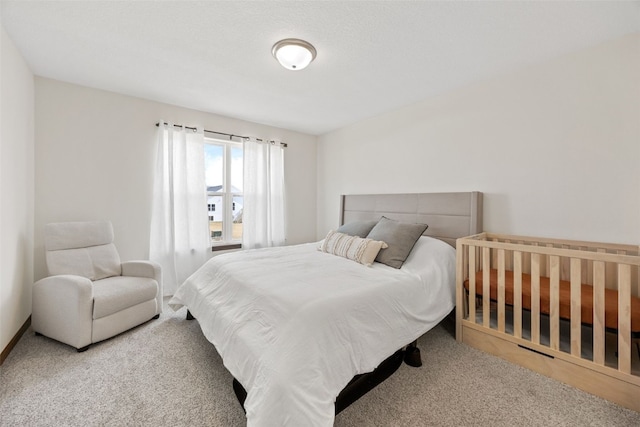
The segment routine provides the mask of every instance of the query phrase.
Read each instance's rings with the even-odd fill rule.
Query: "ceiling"
[[[2,25],[36,75],[316,135],[476,82],[633,32],[640,32],[640,1],[563,2],[427,1],[196,1],[1,1]],[[271,46],[280,39],[293,37],[308,40],[319,51],[316,60],[304,71],[289,71],[280,66],[271,55]]]

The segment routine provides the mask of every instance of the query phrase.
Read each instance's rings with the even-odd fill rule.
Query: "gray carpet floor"
[[[185,309],[175,312],[167,308],[160,318],[92,347],[82,354],[69,347],[27,331],[0,369],[0,426],[245,426],[244,414],[231,388],[231,378],[215,349],[203,336],[196,321],[185,321]],[[390,378],[337,416],[334,426],[640,426],[640,413],[634,412],[456,342],[448,328],[441,324],[419,339],[424,365],[419,369],[404,365]]]

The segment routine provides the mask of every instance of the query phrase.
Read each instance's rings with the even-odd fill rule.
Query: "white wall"
[[[156,123],[161,120],[235,134],[282,140],[289,145],[285,150],[285,182],[287,194],[287,243],[294,244],[315,240],[316,221],[316,137],[285,130],[75,85],[36,76],[35,233],[35,279],[45,276],[44,253],[42,232],[45,223],[60,221],[107,219],[114,223],[115,243],[123,260],[147,258],[153,182],[153,170],[156,158]]]
[[[26,63],[2,27],[0,31],[0,94],[1,98],[0,115],[0,306],[0,351],[4,350],[8,344],[31,314],[31,289],[33,282],[33,230],[34,188],[34,78]]]
[[[640,34],[635,34],[488,81],[478,83],[319,137],[318,152],[318,239],[338,224],[339,194],[464,191],[477,190],[484,192],[484,228],[490,232],[640,244]]]

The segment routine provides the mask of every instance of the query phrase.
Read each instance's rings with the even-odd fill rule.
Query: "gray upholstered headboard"
[[[382,194],[358,195],[341,195],[341,208],[340,225],[358,220],[374,220],[384,216],[388,218],[404,222],[428,224],[428,228],[424,234],[444,241],[455,247],[455,239],[462,237],[479,233],[484,231],[482,217],[483,211],[482,192],[453,192],[449,193]]]

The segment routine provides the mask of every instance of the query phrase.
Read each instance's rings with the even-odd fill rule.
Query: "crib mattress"
[[[605,327],[611,329],[618,330],[618,291],[610,289],[605,289]],[[593,286],[581,283],[581,323],[593,325]],[[559,287],[559,315],[561,319],[570,320],[571,316],[571,302],[570,281],[560,280]],[[540,277],[540,312],[544,314],[550,314],[550,279],[546,277]],[[633,334],[640,334],[640,298],[631,296],[631,330]],[[522,273],[522,307],[527,310],[531,310],[531,275]],[[514,276],[512,271],[505,271],[505,303],[513,306],[514,298]],[[497,285],[498,281],[496,269],[490,269],[490,300],[497,300]],[[476,296],[483,296],[483,270],[476,272]],[[465,289],[469,290],[469,281],[465,280],[464,285]]]

